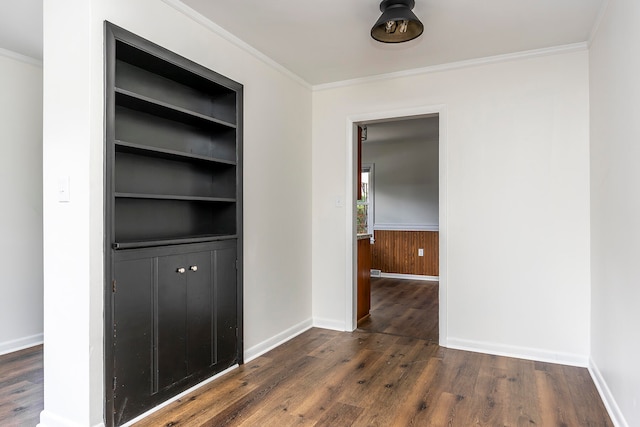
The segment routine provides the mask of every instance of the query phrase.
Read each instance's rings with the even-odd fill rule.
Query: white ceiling
[[[42,60],[43,40],[42,16],[43,10],[43,0],[12,0],[10,1],[3,1],[0,5],[0,48],[24,55],[38,60]]]
[[[315,85],[384,74],[486,57],[573,44],[587,41],[605,0],[416,0],[415,13],[424,23],[425,29],[422,37],[406,43],[393,45],[376,42],[370,36],[370,28],[380,15],[378,0],[163,0],[168,3],[192,9],[281,65],[310,84]],[[0,48],[42,60],[42,0],[10,0],[0,4]],[[437,139],[437,119],[429,119],[369,124],[369,142],[406,138]]]
[[[587,41],[604,0],[416,0],[414,12],[424,24],[425,30],[420,38],[406,43],[393,45],[376,42],[370,36],[371,27],[380,15],[378,0],[180,0],[185,4],[313,85],[383,74],[479,58],[578,43]]]
[[[371,27],[380,14],[379,0],[180,0],[184,5],[196,11],[313,85],[402,71],[491,56],[586,42],[605,0],[416,0],[414,11],[425,25],[424,34],[417,39],[403,44],[391,45],[375,42],[369,35]],[[11,0],[0,4],[0,48],[12,51],[38,59],[42,58],[42,0]],[[164,0],[168,3],[181,3],[179,0]]]

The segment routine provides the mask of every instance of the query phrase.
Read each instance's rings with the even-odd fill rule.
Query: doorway
[[[413,221],[407,217],[407,209],[402,209],[398,214],[396,230],[428,228],[432,231],[438,232],[444,237],[435,241],[436,249],[435,273],[427,274],[423,271],[411,271],[407,274],[398,273],[384,274],[382,278],[372,278],[372,317],[359,325],[364,328],[372,327],[378,331],[401,335],[412,334],[419,338],[428,338],[441,344],[446,343],[446,251],[446,179],[446,118],[444,108],[441,106],[388,113],[373,114],[365,116],[351,117],[348,124],[351,130],[349,134],[353,142],[352,158],[353,168],[349,176],[353,183],[352,189],[357,187],[358,159],[356,125],[363,125],[367,127],[367,138],[375,138],[370,131],[377,126],[385,127],[389,130],[410,127],[407,125],[425,125],[429,119],[436,124],[435,136],[431,138],[436,149],[435,156],[436,173],[434,195],[436,203],[430,212],[435,221],[423,220]],[[393,316],[393,325],[383,318],[385,310],[388,314],[394,303],[388,302],[398,296],[402,297],[411,294],[415,297],[424,291],[425,299],[419,304],[414,303],[410,310],[403,310],[404,316]],[[353,253],[354,279],[349,284],[348,293],[354,296],[352,302],[356,304],[356,259],[355,240],[350,239],[351,247],[347,249]],[[376,214],[366,215],[383,229],[395,225],[385,217],[385,212],[374,207]],[[362,206],[356,211],[357,190],[353,197],[354,211],[352,221],[354,229],[362,233],[362,223],[358,229],[357,214],[361,214]],[[429,249],[421,247],[412,258],[424,261]],[[416,328],[429,329],[425,336],[410,331]],[[376,292],[383,296],[384,303],[377,302]],[[388,190],[386,195],[377,197],[383,204],[388,194]],[[373,162],[374,167],[367,166],[368,171],[380,167]],[[370,194],[377,194],[376,188],[369,188]],[[371,163],[371,159],[363,158],[364,164]],[[376,310],[383,310],[378,312],[379,318],[376,326]],[[420,209],[419,202],[412,210]],[[426,282],[424,278],[438,281]],[[358,325],[354,320],[353,329]],[[405,332],[401,332],[404,323]],[[386,136],[393,139],[394,135]],[[397,146],[400,151],[404,148]],[[410,290],[417,290],[417,294]]]

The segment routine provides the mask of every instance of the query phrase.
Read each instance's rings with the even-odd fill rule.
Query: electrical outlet
[[[423,257],[424,255],[424,250],[423,248],[419,248],[418,251],[418,255],[419,257]]]

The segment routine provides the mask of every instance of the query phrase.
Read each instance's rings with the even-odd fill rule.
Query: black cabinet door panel
[[[217,324],[216,330],[217,362],[226,361],[235,359],[237,352],[237,300],[236,277],[236,246],[232,246],[216,250],[215,255],[215,273],[216,305],[215,305]]]
[[[186,330],[187,342],[186,360],[189,375],[207,368],[215,363],[213,348],[214,336],[214,319],[215,313],[213,307],[214,292],[213,285],[213,272],[212,263],[213,251],[188,254],[187,279],[187,299],[186,303],[187,311],[187,326]]]
[[[157,325],[158,349],[157,354],[158,376],[158,384],[160,391],[187,376],[186,362],[184,357],[186,349],[186,327],[187,261],[184,255],[158,257],[158,273],[157,284],[158,288],[157,309]]]
[[[153,346],[153,309],[154,263],[152,258],[123,261],[115,263],[115,274],[117,290],[113,295],[114,324],[113,329],[114,355],[114,411],[118,418],[128,419],[146,410],[145,399],[153,393],[154,384],[152,368]]]
[[[118,286],[113,294],[114,320],[114,366],[116,388],[114,392],[114,420],[116,425],[129,420],[179,392],[232,365],[239,361],[237,330],[238,324],[236,258],[237,241],[228,240],[218,242],[164,247],[115,251],[114,276]]]

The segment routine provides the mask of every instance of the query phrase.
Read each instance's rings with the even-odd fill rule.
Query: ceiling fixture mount
[[[400,43],[415,39],[421,35],[424,29],[423,25],[412,11],[415,4],[415,0],[383,0],[380,4],[380,9],[383,13],[371,29],[371,35],[375,40],[386,43]]]

